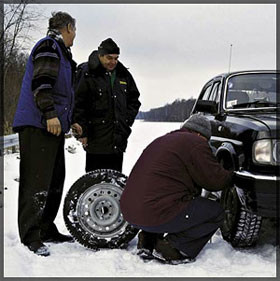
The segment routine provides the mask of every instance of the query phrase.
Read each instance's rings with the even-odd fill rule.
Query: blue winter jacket
[[[27,63],[25,74],[23,80],[20,94],[18,104],[13,123],[13,129],[15,130],[20,127],[27,126],[32,126],[40,128],[46,128],[46,121],[42,113],[37,106],[35,102],[33,93],[31,88],[32,82],[34,65],[32,60],[33,54],[39,44],[40,44],[45,40],[52,40],[56,45],[60,55],[60,66],[57,80],[53,88],[53,93],[54,105],[64,133],[70,129],[72,115],[74,103],[74,91],[72,85],[72,71],[70,62],[65,58],[59,45],[53,38],[47,36],[36,43],[32,51]]]

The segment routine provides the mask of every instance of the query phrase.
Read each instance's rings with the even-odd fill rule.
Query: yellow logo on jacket
[[[123,81],[120,81],[120,84],[125,85],[127,85],[127,82]]]

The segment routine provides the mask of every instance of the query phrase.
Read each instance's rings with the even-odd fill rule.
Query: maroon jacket
[[[145,149],[133,168],[130,174],[124,191],[121,197],[120,205],[124,218],[130,223],[142,226],[156,226],[168,222],[182,211],[187,205],[189,201],[200,194],[201,187],[211,191],[217,191],[221,190],[230,184],[232,177],[232,172],[227,171],[218,163],[211,150],[206,139],[184,128],[169,133],[156,139]]]

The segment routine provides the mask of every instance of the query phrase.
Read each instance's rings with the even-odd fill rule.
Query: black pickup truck
[[[253,246],[257,242],[263,217],[279,218],[279,199],[280,183],[279,179],[280,153],[280,105],[279,72],[275,71],[242,71],[223,74],[216,76],[205,84],[192,110],[192,114],[201,112],[211,121],[212,129],[212,135],[210,142],[214,149],[218,159],[226,169],[235,169],[237,177],[236,184],[227,190],[211,194],[204,190],[203,195],[220,200],[224,207],[226,214],[224,224],[221,230],[223,238],[228,241],[235,247]]]

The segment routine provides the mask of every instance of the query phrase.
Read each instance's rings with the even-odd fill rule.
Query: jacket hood
[[[105,71],[105,70],[100,62],[98,55],[98,51],[96,50],[95,50],[89,55],[88,62],[89,70],[92,71],[99,71],[97,70],[103,71],[101,70]],[[126,72],[127,70],[127,69],[119,60],[116,67],[116,68],[118,71],[122,71]]]

